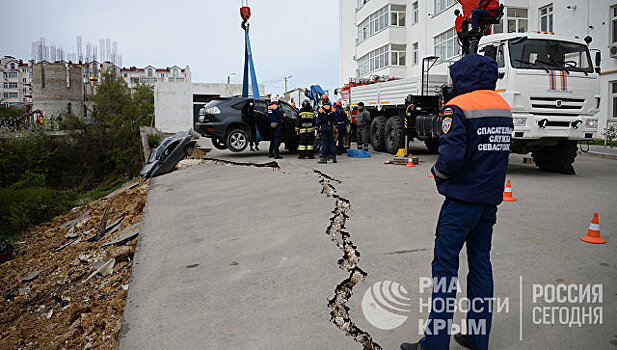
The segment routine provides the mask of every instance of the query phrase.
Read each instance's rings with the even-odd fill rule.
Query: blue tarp
[[[363,158],[370,158],[370,154],[366,151],[362,150],[350,149],[347,150],[347,155],[348,157]]]

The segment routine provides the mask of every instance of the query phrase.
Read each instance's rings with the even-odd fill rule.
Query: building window
[[[419,61],[419,49],[418,42],[412,44],[412,65],[417,65]]]
[[[406,10],[404,6],[391,6],[390,13],[390,25],[394,26],[405,27],[406,25]]]
[[[617,6],[615,6],[611,8],[612,28],[612,43],[616,43],[617,41]]]
[[[436,15],[444,11],[456,3],[456,0],[434,0],[435,15]]]
[[[383,30],[389,26],[406,26],[406,10],[405,6],[393,6],[387,5],[372,14],[358,25],[358,35],[357,42],[358,44],[364,41],[368,38]]]
[[[454,28],[452,28],[447,31],[435,37],[434,38],[434,44],[435,56],[439,56],[441,60],[447,60],[456,56],[460,53],[460,46],[458,42],[456,33]]]
[[[153,71],[152,69],[148,69],[147,71],[147,75],[148,77],[152,77],[153,75]]]
[[[617,117],[617,81],[612,81],[611,83],[610,81],[611,89],[611,102],[612,109],[611,114],[611,118],[616,119]]]
[[[386,67],[391,65],[394,66],[406,66],[406,49],[405,45],[386,45],[370,52],[358,60],[358,76],[362,76],[366,74]]]
[[[553,32],[553,4],[540,8],[539,13],[540,11],[540,30],[544,32]]]
[[[390,47],[391,55],[391,59],[390,61],[392,66],[406,66],[406,49],[405,45],[391,45]]]
[[[504,33],[504,23],[506,23],[507,27],[505,32],[509,33],[513,33],[517,32],[522,33],[529,31],[528,24],[528,9],[520,8],[508,8],[504,11],[504,15],[499,24],[493,25],[493,32],[496,34],[500,33]]]
[[[387,27],[388,23],[388,6],[385,6],[376,12],[372,14],[360,24],[359,28],[358,39],[358,43],[362,42],[371,36],[379,32]]]
[[[366,3],[368,3],[369,0],[357,0],[357,9],[359,9],[363,7]]]
[[[10,68],[11,70],[15,70],[16,69],[16,65],[13,63],[11,63]]]
[[[16,83],[8,83],[8,88],[11,89],[16,89],[18,88],[18,84]]]
[[[419,10],[418,3],[417,1],[412,4],[412,25],[415,24],[417,24],[419,21]]]
[[[139,83],[139,78],[135,77],[131,77],[130,80],[130,84],[133,85],[138,85]]]

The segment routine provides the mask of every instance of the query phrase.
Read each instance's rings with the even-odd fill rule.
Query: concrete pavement
[[[124,349],[266,349],[357,349],[362,347],[331,323],[328,304],[337,285],[350,275],[336,265],[342,254],[325,233],[335,201],[321,194],[322,187],[312,169],[318,169],[342,182],[334,184],[339,195],[351,201],[346,228],[361,255],[358,267],[369,274],[366,280],[358,283],[348,304],[353,322],[385,349],[396,349],[402,341],[419,339],[418,323],[425,319],[429,311],[420,311],[420,298],[428,299],[431,295],[419,289],[419,277],[429,277],[435,226],[442,199],[428,175],[437,155],[428,155],[420,145],[412,151],[421,156],[421,164],[414,169],[382,164],[392,156],[375,153],[371,159],[342,158],[339,164],[316,165],[316,161],[300,161],[289,155],[279,162],[281,170],[205,165],[153,179],[137,249],[119,348]],[[500,205],[493,243],[493,261],[496,297],[509,301],[509,312],[495,313],[491,338],[491,349],[555,349],[610,348],[616,345],[617,265],[615,261],[617,216],[617,161],[579,155],[575,164],[577,176],[543,173],[513,154],[508,174],[517,202]],[[533,284],[603,284],[603,307],[602,324],[578,326],[534,324],[533,308],[546,305],[532,300]],[[361,303],[369,286],[381,281],[395,281],[405,288],[411,305],[403,314],[408,319],[401,326],[388,331],[365,318]],[[603,235],[610,243],[597,246],[581,242],[594,212],[599,212]],[[234,154],[216,150],[207,156],[243,162],[267,162],[266,152]],[[464,250],[461,256],[461,284],[464,292],[466,269]],[[457,313],[454,320],[460,324],[462,313]],[[451,349],[461,349],[452,341]],[[522,314],[520,294],[522,277]]]

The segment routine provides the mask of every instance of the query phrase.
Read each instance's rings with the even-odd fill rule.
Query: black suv
[[[200,110],[198,119],[195,124],[195,130],[203,136],[211,139],[215,147],[219,149],[228,149],[234,152],[240,152],[246,149],[255,131],[261,136],[260,141],[273,141],[273,133],[271,129],[267,110],[270,100],[247,97],[233,96],[235,97],[220,97],[213,100]],[[297,147],[297,139],[295,131],[295,126],[298,119],[298,111],[286,102],[279,101],[280,108],[284,115],[283,126],[283,141],[287,150],[295,151]],[[251,128],[254,124],[255,129]]]

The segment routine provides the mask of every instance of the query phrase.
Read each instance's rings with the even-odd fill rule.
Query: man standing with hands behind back
[[[472,53],[451,66],[450,71],[456,95],[443,109],[442,135],[440,139],[439,158],[432,170],[439,193],[446,197],[440,212],[436,233],[432,271],[433,282],[432,305],[451,305],[456,298],[460,250],[466,245],[469,269],[467,280],[467,298],[474,306],[466,315],[468,335],[455,334],[455,341],[465,348],[484,350],[488,349],[492,318],[493,278],[490,255],[493,227],[496,222],[497,207],[502,201],[513,127],[512,115],[509,105],[495,90],[498,74],[497,64],[493,59]],[[433,309],[426,324],[425,335],[418,343],[402,343],[400,349],[448,350],[453,312],[452,308]]]

